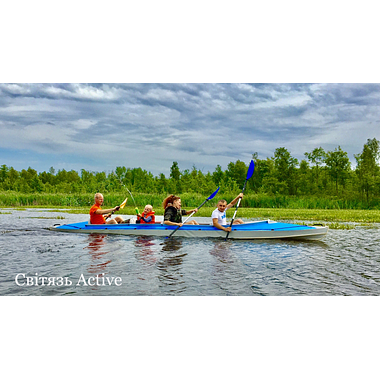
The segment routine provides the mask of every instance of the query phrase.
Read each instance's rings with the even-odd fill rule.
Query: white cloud
[[[52,162],[46,163],[46,156],[36,169],[71,160],[79,167],[96,167],[100,170],[113,169],[117,166],[141,167],[155,173],[168,172],[173,161],[179,161],[181,169],[190,168],[194,164],[206,170],[213,170],[219,163],[223,168],[231,161],[242,159],[248,162],[253,152],[258,152],[261,159],[272,156],[275,149],[284,146],[299,159],[303,159],[305,152],[321,146],[328,150],[340,145],[343,150],[347,150],[352,160],[354,153],[359,153],[368,137],[380,139],[379,116],[380,86],[360,84],[263,84],[259,85],[239,84],[107,84],[103,85],[71,84],[1,84],[0,89],[0,121],[1,133],[0,146],[4,149],[11,149],[50,155]]]

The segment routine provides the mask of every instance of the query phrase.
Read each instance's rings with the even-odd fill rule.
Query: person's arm
[[[194,213],[198,212],[198,208],[193,209],[188,211],[186,211],[186,215],[188,215],[194,212]]]
[[[230,209],[232,207],[236,204],[239,199],[239,198],[243,198],[243,193],[240,193],[237,197],[226,206],[226,210]]]
[[[170,220],[165,220],[163,223],[167,225],[176,226],[178,226],[182,227],[183,223],[177,223],[169,221]]]
[[[212,219],[213,223],[213,226],[221,230],[228,232],[229,231],[230,233],[231,229],[230,227],[225,227],[219,224],[218,222],[218,218],[214,218]]]
[[[120,208],[120,206],[117,206],[111,209],[103,210],[96,209],[95,214],[102,215],[108,214],[119,210]]]

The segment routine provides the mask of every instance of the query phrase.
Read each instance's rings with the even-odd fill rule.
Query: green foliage
[[[379,193],[380,183],[379,172],[380,170],[377,164],[380,154],[380,150],[379,141],[375,139],[368,139],[367,142],[364,146],[362,153],[355,156],[357,163],[356,173],[358,174],[360,190],[365,194],[367,202],[368,203],[370,198]]]
[[[0,166],[0,205],[12,206],[53,205],[59,206],[86,207],[91,205],[96,192],[104,192],[106,205],[118,205],[127,195],[125,186],[132,192],[139,208],[151,203],[156,208],[160,208],[163,199],[169,194],[180,194],[184,207],[196,207],[220,185],[219,199],[224,198],[229,202],[240,192],[245,180],[249,163],[238,160],[228,164],[226,171],[219,165],[211,172],[204,173],[194,166],[190,169],[180,170],[178,162],[174,161],[170,168],[169,178],[162,173],[157,176],[141,168],[130,168],[120,166],[110,173],[102,172],[93,172],[82,169],[79,173],[75,171],[56,170],[52,167],[47,171],[39,173],[30,167],[19,172],[12,167],[8,167],[4,164]],[[360,154],[354,155],[357,162],[355,170],[351,169],[347,153],[342,150],[340,146],[333,151],[326,152],[320,147],[305,153],[306,160],[297,161],[285,147],[276,148],[273,157],[259,159],[256,152],[252,156],[255,162],[255,170],[247,185],[241,206],[253,208],[358,209],[380,209],[380,169],[378,161],[380,156],[380,142],[375,139],[368,139]]]

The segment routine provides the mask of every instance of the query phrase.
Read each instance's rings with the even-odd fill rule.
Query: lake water
[[[380,295],[380,230],[378,224],[370,228],[360,226],[350,230],[329,230],[327,236],[320,241],[263,240],[257,241],[222,241],[215,239],[195,239],[175,238],[169,241],[162,238],[76,234],[62,233],[46,229],[56,223],[72,223],[87,220],[87,215],[67,214],[63,212],[32,209],[24,210],[2,209],[0,216],[0,295],[90,295],[167,296],[171,295],[210,296],[289,296],[312,295],[318,296],[333,295]],[[208,218],[195,218],[204,223]],[[61,216],[65,220],[53,219]]]

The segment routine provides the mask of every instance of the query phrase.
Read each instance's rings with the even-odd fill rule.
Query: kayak
[[[300,239],[317,240],[323,238],[326,234],[328,230],[328,226],[315,226],[301,225],[278,222],[270,220],[257,221],[234,225],[228,237],[230,239],[252,240],[255,239]],[[161,223],[149,224],[129,224],[125,223],[117,224],[104,224],[100,225],[90,224],[86,221],[78,223],[58,225],[54,225],[50,230],[62,232],[100,234],[116,234],[127,235],[150,236],[166,237],[178,227],[175,226],[168,226]],[[184,225],[177,230],[173,236],[179,237],[196,238],[226,238],[226,232],[208,224],[201,224],[199,225]]]

